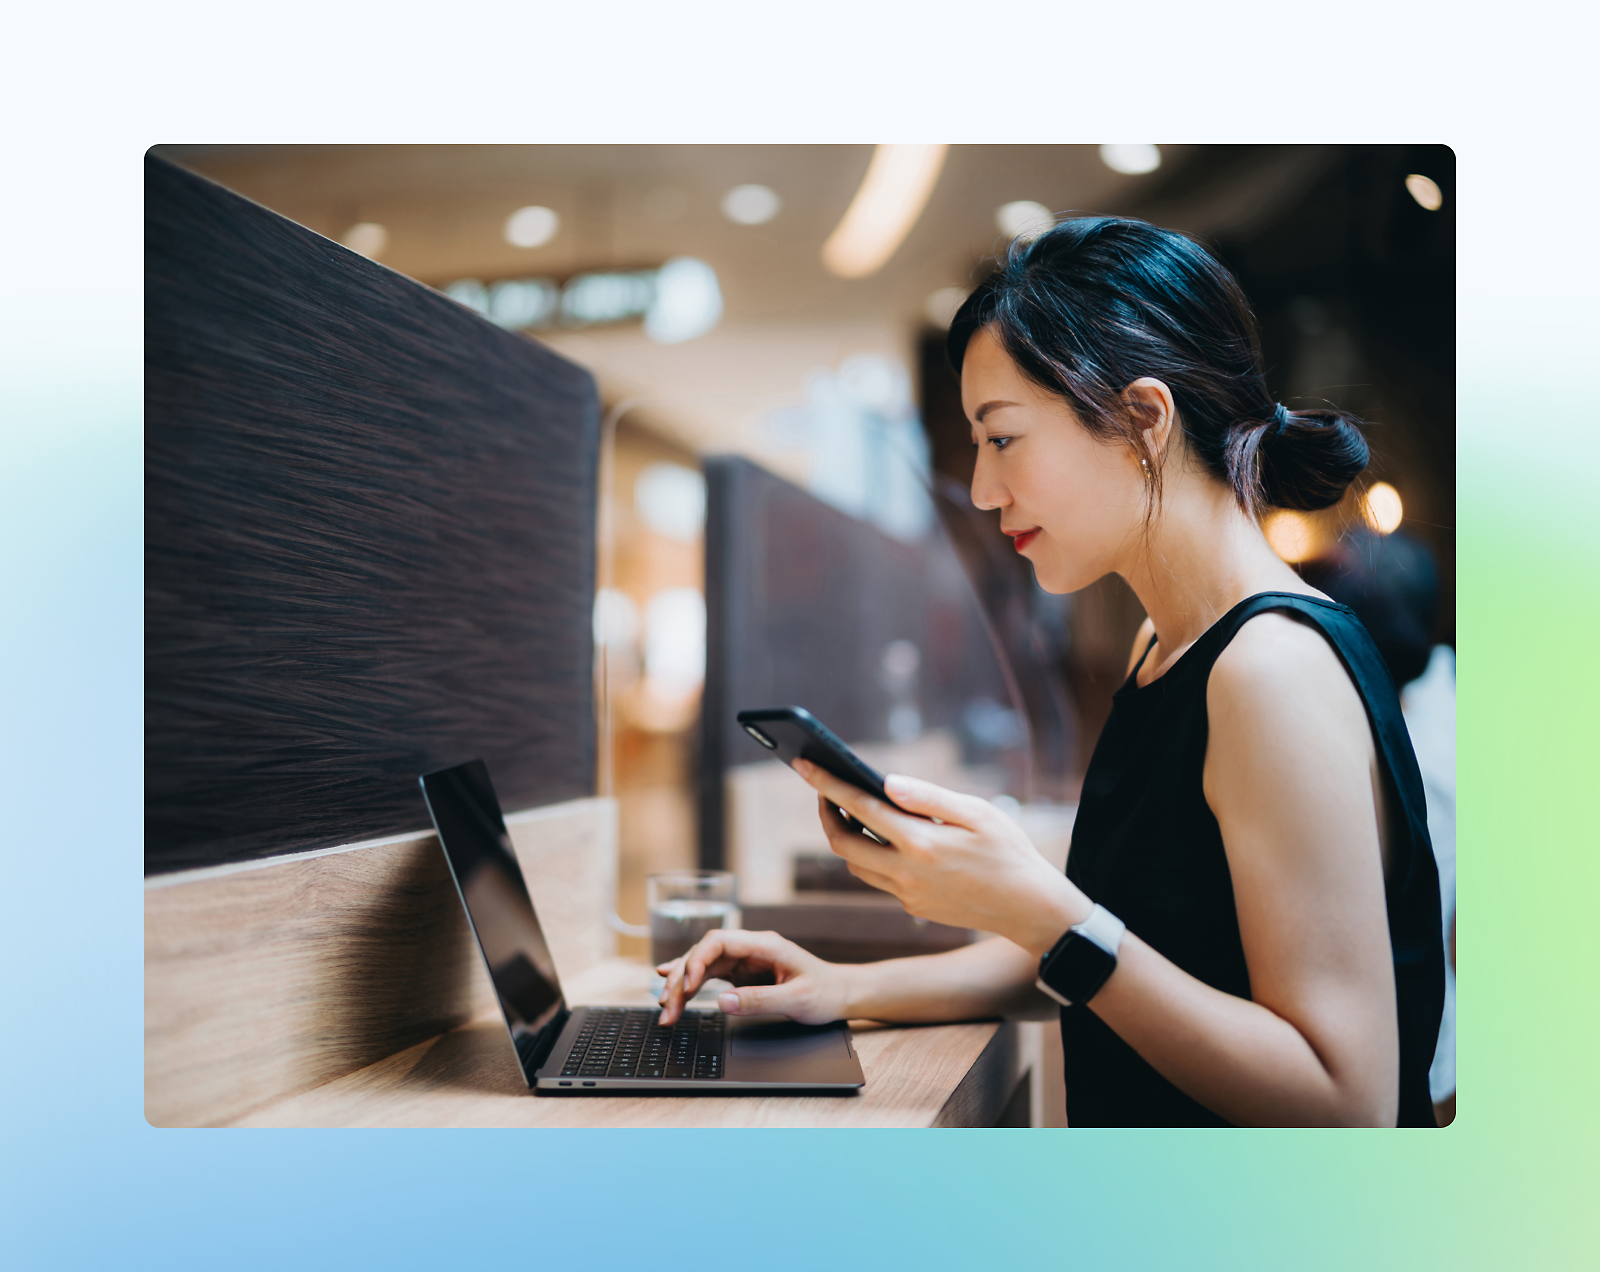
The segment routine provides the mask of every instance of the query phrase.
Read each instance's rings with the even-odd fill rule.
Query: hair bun
[[[1355,417],[1334,408],[1291,412],[1278,403],[1272,424],[1265,428],[1258,447],[1260,487],[1263,501],[1270,506],[1308,511],[1326,508],[1338,503],[1351,483],[1367,468],[1370,456],[1366,440]]]

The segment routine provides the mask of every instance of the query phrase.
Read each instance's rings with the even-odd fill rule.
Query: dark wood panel
[[[598,404],[591,376],[540,345],[494,327],[454,302],[188,172],[146,159],[146,868],[152,872],[229,862],[407,832],[428,825],[416,774],[482,756],[508,810],[593,794],[595,753],[590,624],[594,577]]]

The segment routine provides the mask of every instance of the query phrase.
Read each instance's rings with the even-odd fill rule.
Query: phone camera
[[[761,730],[750,724],[744,724],[743,727],[748,734],[767,749],[776,750],[776,743],[772,740]]]

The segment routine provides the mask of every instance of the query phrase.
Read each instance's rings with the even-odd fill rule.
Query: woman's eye
[[[1002,436],[988,439],[993,446],[998,450],[1004,450],[1012,439],[1009,437]]]

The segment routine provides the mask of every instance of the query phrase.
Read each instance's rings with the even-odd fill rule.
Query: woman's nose
[[[971,487],[971,500],[976,508],[986,511],[1002,508],[1009,500],[1003,487],[992,479],[985,471],[985,464],[980,450],[980,457],[975,467]]]

